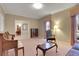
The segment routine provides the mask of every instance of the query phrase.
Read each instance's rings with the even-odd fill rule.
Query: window
[[[50,30],[50,21],[46,21],[46,31]]]

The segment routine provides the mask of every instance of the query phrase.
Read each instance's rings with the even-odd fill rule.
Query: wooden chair
[[[56,43],[56,39],[55,35],[50,36],[48,39],[47,37],[47,42],[50,42],[48,41]]]
[[[57,47],[56,50],[57,52],[58,45],[56,41],[56,39],[55,35],[50,36],[52,37],[47,38],[47,42],[54,43],[56,46]]]

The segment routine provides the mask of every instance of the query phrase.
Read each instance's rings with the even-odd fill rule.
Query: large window
[[[46,21],[46,25],[45,23],[46,27],[46,31],[50,30],[50,21]]]

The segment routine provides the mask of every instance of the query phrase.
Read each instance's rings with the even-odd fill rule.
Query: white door
[[[26,23],[22,23],[22,37],[24,38],[28,38],[28,24]]]

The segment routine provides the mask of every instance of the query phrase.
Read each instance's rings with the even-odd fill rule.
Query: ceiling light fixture
[[[39,3],[34,3],[33,6],[35,9],[41,9],[43,6],[43,4]]]

